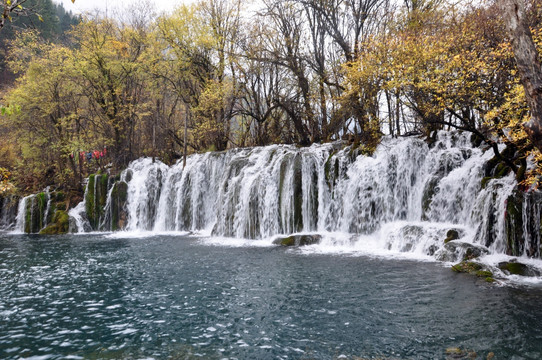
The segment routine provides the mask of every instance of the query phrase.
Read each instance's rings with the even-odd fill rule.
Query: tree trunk
[[[542,67],[539,56],[532,38],[531,32],[527,24],[525,13],[525,5],[524,0],[498,0],[498,4],[503,12],[503,17],[507,26],[515,58],[525,92],[527,102],[529,106],[531,114],[531,119],[523,124],[523,125],[530,139],[537,148],[542,151]]]

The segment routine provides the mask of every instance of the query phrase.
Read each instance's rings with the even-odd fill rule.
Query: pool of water
[[[540,359],[542,355],[542,292],[541,287],[494,286],[470,276],[454,273],[447,267],[436,263],[362,256],[315,254],[273,246],[217,246],[197,237],[159,235],[140,238],[111,238],[104,234],[53,237],[0,235],[0,359],[32,358],[37,359],[193,359],[335,359],[345,358],[440,359],[446,357],[446,348],[473,349],[483,360],[492,351],[497,359]]]

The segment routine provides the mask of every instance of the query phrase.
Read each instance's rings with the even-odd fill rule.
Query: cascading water
[[[17,233],[38,233],[45,228],[52,218],[51,199],[51,195],[47,187],[44,191],[37,194],[33,194],[22,198],[19,202],[15,224],[15,229],[13,230]]]
[[[279,145],[189,156],[185,168],[180,162],[170,167],[160,162],[147,158],[136,160],[121,174],[120,183],[125,184],[126,199],[121,205],[126,213],[124,225],[116,227],[134,231],[205,231],[217,236],[256,239],[270,238],[280,234],[317,232],[328,234],[348,234],[346,242],[355,247],[362,246],[369,236],[377,237],[381,248],[406,252],[418,252],[431,255],[441,248],[448,229],[455,229],[463,240],[481,245],[496,253],[508,252],[506,212],[507,200],[517,186],[513,176],[490,180],[483,189],[481,184],[486,164],[493,156],[493,152],[472,146],[469,135],[455,132],[440,132],[436,142],[430,146],[420,138],[385,138],[372,156],[357,156],[357,152],[340,144],[314,145],[308,148]],[[540,207],[531,199],[524,212],[523,228],[535,228],[540,222]],[[540,239],[539,233],[522,240],[521,251],[531,256]],[[324,237],[324,242],[332,246],[345,241],[345,236]],[[100,230],[113,230],[118,221],[101,221]],[[111,204],[115,195],[110,183],[107,204]],[[536,206],[539,215],[527,216]],[[112,205],[106,205],[106,220]],[[78,215],[85,206],[78,206]]]
[[[16,223],[16,219],[18,208],[18,197],[12,195],[7,196],[0,196],[0,231],[5,231],[14,230]]]

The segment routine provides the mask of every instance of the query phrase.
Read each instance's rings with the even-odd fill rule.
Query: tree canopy
[[[521,125],[531,116],[508,31],[499,8],[494,4],[448,3],[444,1],[407,1],[402,5],[384,0],[335,1],[279,0],[266,1],[248,11],[244,0],[202,0],[151,20],[148,10],[128,12],[124,21],[100,17],[85,17],[61,37],[47,37],[43,31],[30,30],[17,32],[7,46],[6,62],[18,78],[3,95],[4,116],[0,117],[0,128],[5,130],[1,150],[7,155],[0,165],[10,170],[19,187],[31,189],[50,182],[76,185],[87,173],[108,167],[120,169],[138,156],[154,156],[170,163],[187,153],[275,143],[294,143],[302,145],[343,139],[353,142],[369,154],[384,135],[424,134],[430,138],[436,130],[453,128],[470,132],[489,147],[522,181],[534,183],[541,172],[542,153]],[[542,51],[542,5],[534,0],[525,6],[525,19],[538,53]],[[497,143],[505,142],[513,151],[501,151]],[[86,161],[87,154],[97,151],[103,155]]]

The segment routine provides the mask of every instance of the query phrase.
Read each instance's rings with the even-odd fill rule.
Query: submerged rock
[[[322,236],[320,235],[291,235],[289,236],[276,238],[273,242],[273,244],[284,246],[302,246],[318,244],[321,240]]]

